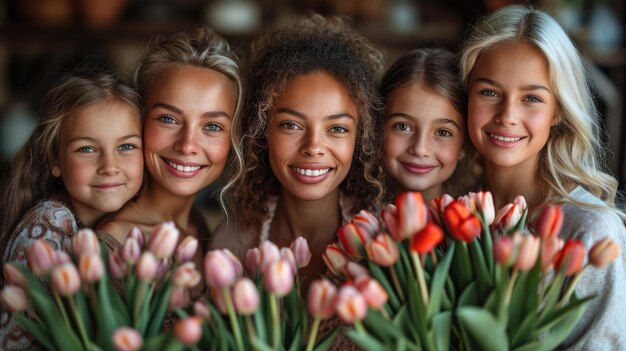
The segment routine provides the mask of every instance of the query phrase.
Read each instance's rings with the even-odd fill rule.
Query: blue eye
[[[93,147],[87,146],[86,146],[79,148],[77,151],[81,153],[91,153],[95,152],[95,149]]]
[[[176,123],[176,121],[173,116],[169,115],[161,115],[163,116],[159,116],[159,120],[165,123],[171,124]]]
[[[135,145],[131,144],[123,144],[118,147],[118,150],[123,151],[128,151],[133,150],[137,148]]]
[[[217,124],[213,123],[209,124],[204,128],[211,132],[217,132],[223,130],[223,128]]]
[[[534,103],[537,102],[542,102],[543,100],[536,96],[529,96],[524,98],[525,101]]]
[[[484,89],[482,90],[481,90],[478,92],[482,95],[491,97],[495,97],[497,96],[497,92],[493,91],[495,90]]]

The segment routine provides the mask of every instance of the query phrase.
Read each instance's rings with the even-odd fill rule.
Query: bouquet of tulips
[[[259,247],[248,250],[242,263],[227,249],[209,251],[204,258],[204,272],[206,284],[209,289],[208,294],[194,302],[192,310],[195,318],[202,320],[203,335],[197,346],[204,350],[326,350],[340,331],[338,329],[318,339],[318,328],[321,320],[330,318],[334,313],[334,307],[328,298],[332,293],[326,293],[328,289],[335,289],[331,283],[320,280],[312,283],[309,289],[309,311],[300,293],[301,284],[298,274],[299,269],[308,265],[312,254],[305,239],[299,237],[294,240],[290,247],[279,248],[270,241],[263,241]],[[310,318],[313,318],[313,327],[309,330]],[[181,310],[180,315],[187,316]]]
[[[341,280],[358,286],[358,274],[367,275],[379,282],[388,296],[387,302],[377,307],[370,305],[369,313],[354,321],[355,329],[348,333],[357,344],[368,350],[403,348],[411,350],[504,350],[550,350],[559,345],[571,332],[591,297],[578,297],[573,292],[581,272],[585,250],[581,242],[573,240],[565,242],[558,237],[563,218],[560,207],[549,205],[544,208],[535,225],[535,234],[524,234],[527,210],[524,199],[520,197],[496,212],[489,192],[471,193],[456,200],[447,195],[434,200],[431,207],[427,207],[419,193],[403,193],[381,213],[385,229],[380,229],[375,217],[370,214],[360,214],[338,231],[339,245],[330,245],[325,253],[326,262]],[[589,253],[589,264],[601,267],[609,263],[619,255],[619,246],[606,239],[596,243]]]
[[[54,251],[45,240],[35,241],[27,250],[28,268],[11,262],[3,266],[7,283],[0,294],[6,308],[14,313],[14,318],[48,350],[182,350],[185,344],[195,343],[201,334],[200,323],[185,319],[178,320],[169,330],[163,330],[164,321],[168,321],[167,311],[175,308],[188,298],[188,289],[200,282],[201,276],[191,261],[197,251],[198,241],[192,237],[187,237],[177,246],[179,232],[172,222],[158,225],[146,243],[142,232],[135,228],[129,234],[123,246],[116,251],[108,251],[105,245],[100,243],[92,230],[83,228],[73,237],[71,251]]]

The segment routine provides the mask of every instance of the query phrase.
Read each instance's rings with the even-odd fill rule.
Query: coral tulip
[[[368,306],[374,309],[381,309],[387,301],[388,297],[388,294],[380,284],[379,282],[364,274],[355,280],[354,285],[363,296],[367,302]]]
[[[398,195],[394,203],[397,209],[397,229],[399,236],[405,239],[410,238],[425,227],[428,217],[427,219],[428,212],[421,193],[417,192],[405,192]]]
[[[113,344],[117,351],[135,351],[140,349],[143,343],[143,340],[140,334],[134,329],[127,327],[123,327],[116,329],[113,335]]]
[[[557,205],[547,204],[543,209],[541,213],[536,222],[535,228],[537,235],[543,239],[550,237],[558,236],[559,231],[560,232],[563,222],[563,213],[561,207]]]
[[[79,290],[81,283],[79,273],[75,266],[71,262],[63,265],[55,267],[52,272],[50,277],[51,281],[52,288],[58,293],[63,296],[70,296],[74,294]]]
[[[441,228],[435,224],[431,223],[426,223],[428,224],[411,239],[410,249],[420,254],[424,254],[431,251],[443,240],[444,234]]]
[[[596,267],[603,267],[614,261],[618,257],[620,253],[620,247],[612,240],[608,238],[603,239],[603,240],[596,242],[589,252],[589,259],[590,263]]]
[[[380,226],[378,220],[372,213],[368,211],[363,209],[356,215],[352,218],[351,222],[367,232],[368,236],[371,237],[377,235],[380,229]]]
[[[443,216],[445,224],[451,235],[457,240],[468,242],[468,243],[472,241],[480,234],[482,229],[480,221],[477,217],[470,213],[468,209],[461,203],[457,201],[452,201],[444,210]]]
[[[79,269],[80,275],[83,280],[88,283],[94,283],[100,280],[104,273],[104,263],[102,259],[99,254],[95,253],[91,253],[89,254],[84,254],[80,256],[79,263]]]
[[[567,240],[564,245],[560,252],[556,255],[554,264],[556,270],[564,269],[565,276],[569,276],[579,272],[582,268],[583,258],[584,260],[585,250],[584,245],[581,241],[575,240]]]
[[[398,261],[399,257],[399,250],[396,241],[390,236],[386,234],[380,234],[373,240],[368,243],[366,247],[367,254],[370,260],[383,267],[390,267]]]
[[[174,325],[174,334],[177,339],[186,345],[194,345],[201,339],[202,335],[202,319],[196,316],[192,316],[176,321]]]
[[[392,204],[387,204],[381,212],[381,217],[384,223],[387,230],[390,234],[395,240],[400,241],[404,239],[400,234],[398,230],[397,217],[397,207]]]

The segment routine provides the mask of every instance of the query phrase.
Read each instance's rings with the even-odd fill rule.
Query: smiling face
[[[357,127],[357,109],[346,88],[331,75],[320,72],[293,77],[285,88],[285,92],[274,100],[275,114],[271,116],[267,133],[269,158],[271,169],[281,184],[282,189],[296,198],[304,200],[316,200],[321,199],[336,191],[349,172],[355,147]]]
[[[199,191],[216,180],[224,169],[230,149],[230,129],[236,103],[236,96],[232,85],[226,76],[212,69],[186,65],[175,66],[164,73],[150,85],[145,98],[144,155],[147,169],[155,184],[178,196],[193,196]]]
[[[464,140],[464,121],[461,115],[447,99],[420,84],[413,84],[396,89],[390,94],[387,110],[387,116],[384,127],[383,143],[385,164],[388,172],[394,181],[398,192],[403,191],[421,191],[426,198],[434,198],[442,195],[444,191],[443,184],[453,173],[460,158]]]
[[[61,178],[68,193],[73,210],[84,225],[91,226],[105,213],[117,211],[129,200],[136,195],[142,183],[143,173],[143,165],[140,117],[138,111],[125,103],[113,100],[108,100],[76,110],[62,125],[61,129],[58,160],[52,163],[52,175]]]
[[[487,167],[521,167],[520,170],[535,172],[537,165],[538,155],[547,142],[551,126],[559,121],[555,116],[557,111],[557,99],[554,93],[550,79],[547,60],[538,48],[526,43],[513,42],[501,44],[480,55],[470,75],[468,86],[468,128],[470,137],[478,152],[484,157]]]

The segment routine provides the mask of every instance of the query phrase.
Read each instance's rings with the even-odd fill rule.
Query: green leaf
[[[368,332],[375,337],[380,340],[386,342],[390,341],[396,338],[402,338],[403,336],[399,329],[394,325],[392,321],[388,320],[382,316],[380,312],[369,308],[367,315],[363,321],[363,324]]]
[[[107,271],[105,270],[103,277],[99,282],[95,284],[97,295],[98,305],[94,307],[98,318],[97,323],[96,336],[97,344],[108,350],[113,349],[113,345],[111,336],[119,324],[116,318],[116,314],[111,307],[110,290],[107,286],[109,280]]]
[[[340,333],[343,330],[340,326],[339,328],[335,328],[335,330],[322,337],[315,347],[314,346],[314,351],[325,351],[329,349],[335,339]]]
[[[75,295],[75,299],[79,317],[83,324],[85,330],[89,339],[92,340],[94,331],[93,330],[91,320],[92,320],[89,314],[89,308],[85,294],[81,289]]]
[[[472,265],[476,279],[479,298],[481,302],[485,301],[488,294],[493,288],[493,281],[490,275],[485,258],[485,255],[492,255],[491,251],[487,254],[483,253],[482,249],[478,240],[473,240],[469,246],[469,250],[472,261]]]
[[[463,328],[467,330],[470,334],[479,344],[483,350],[490,351],[498,351],[508,349],[508,339],[505,330],[505,326],[499,323],[490,312],[484,309],[470,306],[457,308],[456,315]]]
[[[255,348],[256,349],[260,351],[275,351],[271,346],[262,341],[257,339],[254,339],[250,341]]]
[[[467,246],[464,242],[458,241],[454,241],[450,247],[455,246],[454,257],[452,264],[452,273],[456,284],[456,288],[460,290],[464,290],[470,283],[475,282],[475,280],[472,269],[472,262],[471,262]]]
[[[39,324],[27,317],[22,313],[13,313],[13,318],[27,331],[39,342],[48,350],[58,350],[54,345],[52,340],[49,335],[49,331]]]
[[[162,286],[150,303],[151,316],[147,329],[145,336],[150,337],[156,335],[162,330],[164,320],[169,302],[169,300],[173,286],[171,283],[171,279],[168,279]]]
[[[454,254],[454,247],[451,247],[444,257],[436,267],[430,287],[429,295],[430,299],[427,309],[427,315],[429,319],[431,317],[440,310],[442,300],[445,295],[444,286]]]
[[[478,300],[476,282],[472,282],[467,286],[461,294],[457,302],[458,306],[474,306],[478,305]]]
[[[482,226],[482,234],[479,240],[481,245],[482,250],[487,266],[488,271],[490,276],[494,276],[494,267],[493,244],[492,239],[490,231],[489,226],[485,221],[485,220],[481,213],[479,216]]]
[[[440,351],[449,350],[450,346],[450,339],[452,320],[452,311],[446,311],[436,314],[432,319],[432,329],[431,327],[433,342],[434,340],[435,350]]]
[[[369,351],[384,351],[388,350],[388,345],[384,345],[379,342],[374,338],[366,334],[362,334],[353,329],[347,331],[345,334],[353,340],[353,342],[362,348]]]

